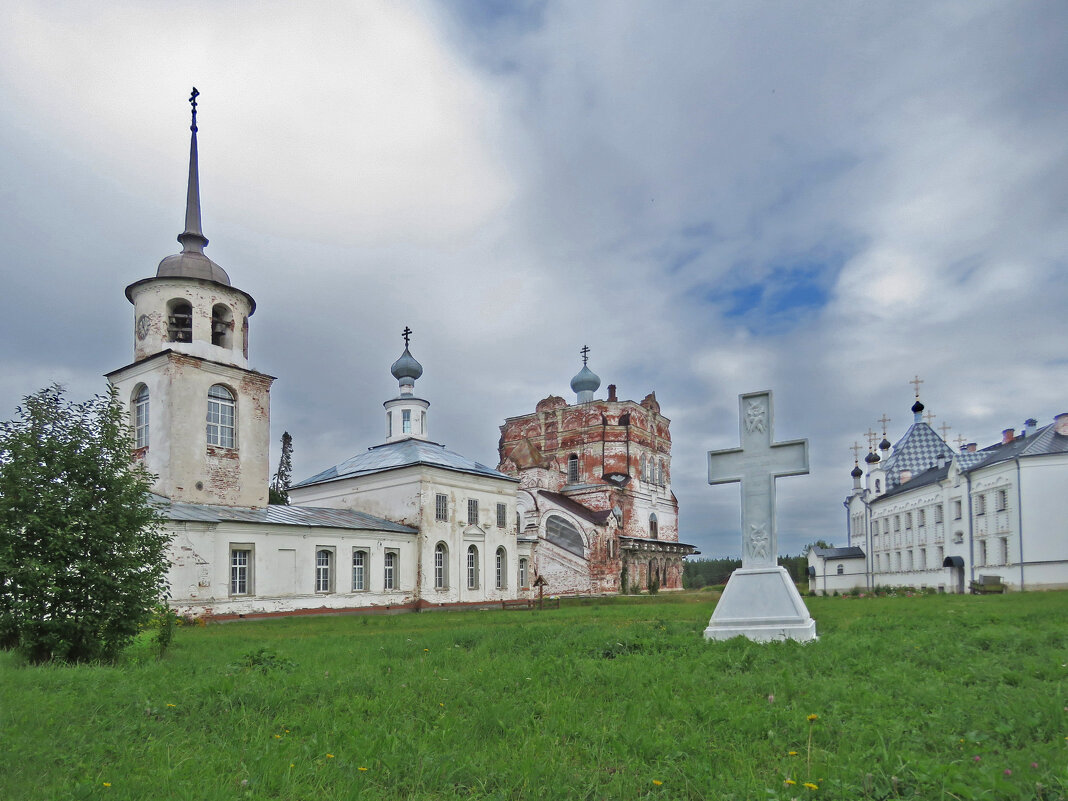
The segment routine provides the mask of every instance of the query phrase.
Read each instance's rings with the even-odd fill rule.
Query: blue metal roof
[[[330,481],[418,465],[424,465],[505,480],[518,484],[518,479],[504,474],[452,451],[437,443],[420,439],[410,438],[373,447],[367,451],[293,485],[294,488]]]
[[[262,525],[279,525],[321,527],[412,534],[418,534],[417,529],[353,510],[316,507],[271,505],[264,508],[232,507],[171,501],[163,496],[152,495],[153,501],[168,520],[177,521],[214,523],[227,522],[244,522]]]

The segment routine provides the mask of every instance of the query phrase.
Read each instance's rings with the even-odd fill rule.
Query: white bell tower
[[[232,286],[225,271],[202,253],[208,242],[201,229],[196,113],[198,90],[191,93],[192,121],[185,229],[178,237],[182,251],[161,261],[155,276],[137,281],[126,287],[126,295],[134,307],[134,362],[107,375],[129,408],[137,455],[157,477],[153,490],[175,501],[261,508],[267,504],[269,465],[269,390],[274,378],[248,368],[248,321],[257,306],[250,295]]]
[[[391,373],[399,381],[399,396],[385,402],[386,416],[387,443],[412,438],[424,440],[428,439],[427,412],[430,402],[414,395],[414,382],[422,375],[423,367],[412,356],[409,350],[409,339],[412,333],[411,329],[406,326],[403,333],[405,347],[401,357],[391,366]]]

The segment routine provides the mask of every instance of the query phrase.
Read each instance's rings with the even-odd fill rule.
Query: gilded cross
[[[884,411],[883,416],[876,421],[881,422],[884,436],[886,435],[887,425],[892,419],[888,417]]]
[[[874,449],[875,442],[878,438],[878,434],[869,427],[869,430],[865,434],[869,442],[869,450]]]
[[[775,480],[779,477],[808,474],[809,470],[808,440],[774,442],[772,395],[770,390],[739,395],[741,447],[708,452],[708,478],[710,485],[740,482],[742,499],[741,508],[743,569],[777,565],[777,537],[775,519]]]
[[[930,427],[930,425],[932,420],[936,418],[936,415],[929,411],[924,415],[924,417]]]
[[[947,436],[948,431],[951,430],[951,426],[944,422],[938,429],[942,432],[942,437],[944,441]]]
[[[854,444],[850,448],[854,454],[855,461],[859,461],[859,451],[862,450],[862,446],[854,440]]]
[[[918,378],[918,374],[915,378],[908,383],[914,385],[916,397],[919,398],[919,385],[925,382]]]
[[[963,435],[959,435],[954,441],[958,444],[958,451],[961,451],[963,447],[967,441]]]

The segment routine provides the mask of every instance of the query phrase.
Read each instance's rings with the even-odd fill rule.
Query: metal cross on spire
[[[409,341],[410,337],[413,332],[410,328],[406,325],[402,333],[403,338],[405,343],[405,348],[408,349],[409,345]]]
[[[882,424],[883,435],[886,436],[887,425],[891,420],[884,411],[883,416],[877,420]]]
[[[914,385],[916,398],[919,399],[919,385],[925,382],[921,379],[919,379],[917,374],[909,383]]]
[[[944,441],[947,436],[948,431],[951,430],[951,426],[944,422],[938,429],[942,432],[942,437]]]
[[[869,444],[869,449],[873,449],[875,442],[878,438],[878,434],[870,428],[864,435],[868,438]]]
[[[588,354],[590,350],[588,346],[584,345],[580,352],[581,353],[584,366],[587,364],[588,358]]]
[[[198,129],[196,123],[196,110],[197,106],[196,97],[200,94],[194,85],[189,99],[192,109],[192,114],[191,131],[195,133]]]
[[[929,411],[923,416],[930,427],[931,421],[936,418],[936,415]]]
[[[967,441],[963,435],[959,435],[954,441],[958,444],[958,451],[962,450]]]
[[[859,453],[861,449],[862,451],[862,446],[858,443],[855,440],[853,444],[849,449],[853,451],[854,455],[855,462],[859,460]]]

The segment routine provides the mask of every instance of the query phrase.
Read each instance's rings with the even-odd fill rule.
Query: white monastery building
[[[1044,426],[1029,418],[1021,432],[1006,428],[999,443],[979,450],[974,442],[954,451],[922,417],[924,406],[916,395],[913,423],[892,449],[884,434],[877,453],[871,431],[866,474],[855,461],[852,491],[844,503],[848,514],[848,547],[812,550],[809,555],[810,587],[823,594],[879,586],[908,586],[957,593],[994,587],[1015,591],[1068,587],[1068,427],[1068,414],[1061,414]]]
[[[694,549],[677,544],[677,507],[666,473],[671,448],[666,423],[652,394],[640,404],[610,400],[596,406],[597,423],[611,413],[613,430],[626,431],[628,457],[615,472],[582,472],[582,483],[571,481],[573,465],[531,456],[526,462],[503,457],[501,470],[488,467],[450,450],[429,438],[428,401],[415,394],[415,383],[424,370],[409,351],[410,329],[404,329],[404,352],[391,368],[400,388],[385,404],[385,441],[290,487],[291,505],[268,505],[270,392],[274,378],[249,367],[250,320],[257,307],[251,295],[233,286],[227,273],[206,256],[200,217],[195,88],[185,227],[178,239],[183,251],[163,259],[154,275],[127,286],[126,295],[134,307],[134,362],[106,375],[128,405],[136,455],[156,477],[153,489],[170,533],[170,604],[181,613],[218,619],[291,613],[423,609],[451,605],[486,605],[531,598],[537,578],[549,594],[617,592],[625,554],[642,554],[631,561],[634,580],[672,587],[680,580],[682,556]],[[558,398],[554,409],[578,410]],[[617,446],[602,443],[602,453],[614,453]],[[537,573],[539,558],[548,575]]]

